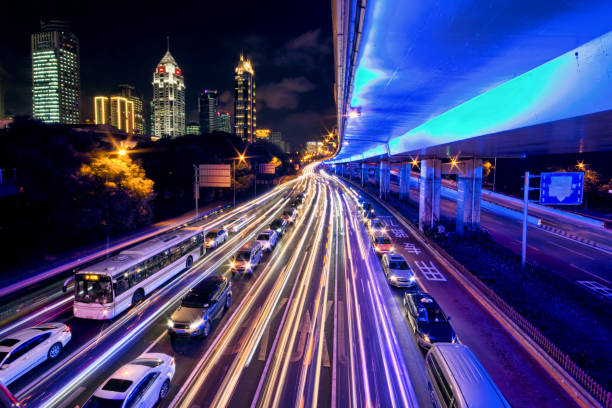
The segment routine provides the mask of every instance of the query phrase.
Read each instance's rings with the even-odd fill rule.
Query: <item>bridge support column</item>
[[[411,180],[410,176],[411,168],[411,162],[402,162],[401,164],[399,178],[399,200],[408,200],[410,197],[410,188]]]
[[[361,186],[363,187],[365,184],[365,179],[367,172],[367,168],[363,162],[361,162],[360,165],[360,178]]]
[[[482,159],[472,159],[461,162],[461,171],[458,175],[457,180],[457,187],[458,191],[457,200],[457,208],[456,229],[457,233],[462,234],[467,230],[477,230],[480,226],[480,213],[482,180]]]
[[[425,159],[421,161],[420,189],[419,206],[419,227],[422,231],[433,228],[438,220],[439,222],[440,206],[441,168],[441,163],[439,159]]]
[[[390,189],[390,169],[388,161],[382,160],[379,164],[379,198],[384,199],[388,198]]]

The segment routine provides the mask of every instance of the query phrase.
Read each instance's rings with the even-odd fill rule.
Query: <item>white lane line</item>
[[[167,334],[166,331],[164,331],[143,351],[143,355],[144,353],[148,353],[154,346],[160,342],[163,337]]]
[[[593,246],[589,244],[579,241],[569,237],[564,236],[548,230],[535,227],[538,231],[543,231],[550,234],[563,239],[585,246],[594,250],[598,250],[605,253],[610,254],[612,254],[612,252],[603,248],[597,246]]]
[[[595,259],[594,258],[586,255],[577,251],[571,249],[567,247],[557,244],[553,242],[548,242],[548,243],[564,250],[567,251],[571,252],[575,254],[591,260]]]

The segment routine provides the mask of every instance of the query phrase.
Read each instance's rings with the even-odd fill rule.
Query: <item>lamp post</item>
[[[245,158],[244,154],[240,154],[238,158],[232,158],[233,170],[233,206],[235,209],[236,202],[235,204],[236,190],[236,173],[235,175],[236,169],[236,160],[240,160],[238,161],[241,162],[245,160]]]

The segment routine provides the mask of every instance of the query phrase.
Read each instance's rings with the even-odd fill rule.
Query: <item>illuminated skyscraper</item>
[[[235,93],[234,106],[235,134],[239,136],[244,140],[253,144],[254,135],[256,128],[256,97],[254,75],[254,71],[250,62],[248,59],[245,60],[243,55],[241,54],[239,63],[235,69]]]
[[[134,112],[134,133],[141,134],[145,134],[146,130],[145,121],[143,113],[143,99],[135,94],[133,86],[127,84],[119,85],[120,95],[124,97],[133,102]]]
[[[31,35],[32,76],[33,80],[33,117],[47,123],[57,123],[76,124],[80,122],[80,97],[81,99],[79,56],[79,43],[77,38],[70,30],[69,24],[65,22],[52,20],[47,22],[41,22],[41,32]]]
[[[109,97],[103,96],[96,96],[94,99],[94,121],[96,125],[109,124],[122,131],[128,133],[135,133],[135,109],[133,101],[123,96],[113,96]]]
[[[182,71],[170,53],[169,48],[156,67],[153,78],[153,121],[152,125],[153,135],[157,137],[177,137],[185,134],[185,85]]]
[[[198,100],[199,123],[200,129],[200,134],[209,134],[218,129],[217,116],[217,108],[218,94],[217,90],[210,90],[206,89],[200,93]]]
[[[232,133],[231,116],[229,112],[223,113],[217,112],[218,117],[217,115],[218,130],[221,131],[228,133]]]

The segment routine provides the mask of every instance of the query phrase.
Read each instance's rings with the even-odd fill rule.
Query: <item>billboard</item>
[[[261,163],[260,165],[259,163],[259,173],[264,174],[275,174],[275,168],[274,164],[265,163]]]
[[[202,187],[231,187],[231,165],[227,164],[201,164],[199,167],[199,185]]]
[[[577,205],[581,204],[583,199],[584,177],[584,172],[558,172],[554,173],[541,173],[540,180],[540,204],[555,205]]]

